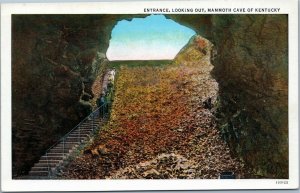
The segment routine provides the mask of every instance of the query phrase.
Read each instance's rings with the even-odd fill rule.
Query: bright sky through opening
[[[165,15],[152,15],[145,18],[135,18],[131,21],[123,20],[118,22],[112,31],[112,35],[107,53],[107,57],[110,61],[117,60],[158,60],[173,59],[180,50],[189,40],[196,33],[189,28],[188,28],[177,23],[170,19],[166,19]]]

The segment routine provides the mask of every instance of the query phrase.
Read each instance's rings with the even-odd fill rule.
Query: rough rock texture
[[[89,102],[89,98],[93,97],[91,87],[96,76],[100,70],[101,64],[105,63],[105,54],[100,53],[108,46],[109,34],[104,32],[111,29],[113,24],[108,25],[109,29],[99,27],[104,24],[101,17],[76,15],[74,16],[52,15],[51,16],[39,15],[23,16],[25,15],[13,15],[12,32],[12,112],[13,132],[12,136],[13,142],[13,174],[24,174],[44,152],[49,147],[65,133],[78,123],[84,117],[90,112],[92,107]]]
[[[110,178],[113,179],[172,179],[195,179],[203,177],[201,174],[206,172],[201,171],[204,167],[199,166],[199,163],[192,160],[189,160],[182,156],[174,153],[168,154],[163,153],[159,155],[153,159],[149,161],[142,162],[134,166],[130,166],[119,170],[113,174]],[[212,178],[216,178],[219,176],[214,176],[207,174],[205,177]]]
[[[111,32],[114,26],[119,20],[140,17],[145,17],[148,15],[14,15],[12,18],[12,107],[13,173],[14,176],[26,173],[38,158],[43,154],[45,150],[81,120],[85,116],[91,111],[91,102],[93,97],[92,86],[97,74],[101,73],[101,68],[107,61],[105,54],[109,44]]]
[[[112,28],[120,19],[130,19],[136,17],[145,17],[145,15],[27,15],[13,15],[12,20],[12,101],[13,131],[12,135],[13,143],[13,175],[25,173],[48,147],[64,133],[77,123],[90,111],[91,107],[89,99],[94,96],[91,89],[93,83],[101,67],[106,62],[105,53],[108,46]],[[217,53],[214,62],[215,67],[213,73],[220,86],[219,109],[219,121],[224,137],[234,151],[238,153],[245,161],[256,168],[257,173],[265,177],[287,178],[288,174],[288,136],[287,113],[287,70],[288,66],[287,33],[287,15],[167,15],[167,17],[191,28],[214,43]]]
[[[173,63],[179,65],[194,65],[200,63],[204,56],[208,55],[210,60],[210,53],[212,49],[213,45],[206,39],[198,35],[194,35],[189,41],[179,52],[173,60]],[[211,69],[208,71],[211,72]]]
[[[287,32],[288,28],[287,15],[219,15],[213,17],[213,43],[215,44],[217,52],[216,57],[213,63],[215,66],[213,74],[219,84],[219,108],[218,113],[220,128],[224,138],[230,145],[233,150],[240,155],[245,161],[253,166],[257,175],[269,178],[288,178],[288,36]]]

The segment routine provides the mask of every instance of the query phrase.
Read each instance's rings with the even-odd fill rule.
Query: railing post
[[[104,107],[105,103],[103,104],[102,105],[100,108],[101,108],[101,115],[103,120],[104,116]]]
[[[50,173],[51,171],[50,170],[48,156],[48,152],[46,152],[47,165],[48,171],[48,177],[50,180]]]
[[[110,102],[109,100],[109,103],[106,103],[106,118],[108,118],[109,112],[110,105],[109,107]]]
[[[98,109],[98,118],[101,119],[101,105]]]
[[[92,114],[92,132],[94,128],[94,118]]]
[[[79,139],[78,140],[80,144],[81,134],[81,125],[79,125]]]
[[[65,146],[65,137],[63,137],[63,159],[65,155],[65,150],[64,152]]]

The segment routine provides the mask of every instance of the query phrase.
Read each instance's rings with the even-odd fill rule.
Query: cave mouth
[[[109,61],[138,60],[173,60],[178,53],[189,41],[196,33],[194,30],[177,23],[171,19],[167,19],[164,15],[151,15],[144,18],[134,18],[129,21],[125,19],[118,22],[112,30],[111,37],[108,49],[106,54]]]
[[[232,149],[248,163],[254,166],[262,176],[266,174],[282,178],[288,178],[288,145],[286,141],[288,133],[288,82],[285,70],[288,66],[288,18],[286,14],[274,15],[239,15],[181,14],[175,15],[167,14],[166,17],[193,29],[198,33],[213,41],[218,51],[218,57],[214,60],[214,76],[216,80],[213,84],[217,84],[220,88],[217,110],[222,116],[217,119],[220,129],[220,133],[226,133],[228,144],[232,144]],[[34,158],[41,156],[33,153],[49,148],[55,138],[54,133],[61,132],[61,128],[66,128],[66,124],[70,125],[79,120],[78,112],[83,112],[85,106],[81,102],[83,90],[90,92],[91,83],[107,63],[105,55],[108,44],[110,33],[118,20],[145,17],[140,15],[72,15],[29,15],[13,14],[12,19],[12,106],[12,146],[13,159],[12,167],[13,173],[22,173],[27,164],[33,164]],[[198,63],[194,49],[186,49],[186,54],[177,54],[178,63],[192,58],[192,63]],[[243,34],[253,38],[247,40]],[[205,104],[210,109],[209,100]],[[210,63],[207,71],[213,67]],[[134,47],[135,52],[141,51]],[[241,143],[234,147],[237,141]]]
[[[193,145],[189,142],[198,140],[200,134],[203,141],[214,141],[205,147],[224,154],[225,150],[221,144],[226,144],[220,139],[213,113],[218,93],[218,84],[211,74],[212,66],[210,62],[212,43],[188,28],[180,25],[162,15],[154,15],[141,19],[123,20],[118,22],[112,30],[110,43],[107,52],[107,58],[109,59],[107,72],[116,70],[117,75],[112,84],[114,92],[109,122],[106,126],[107,135],[101,138],[95,137],[95,143],[88,150],[91,157],[95,156],[92,152],[101,152],[103,147],[115,151],[110,160],[118,160],[122,156],[122,164],[117,163],[106,172],[99,172],[96,177],[101,179],[108,175],[115,179],[120,178],[118,173],[125,168],[154,160],[180,157],[184,158],[194,155],[197,163],[201,163],[202,153],[198,151],[198,141]],[[65,175],[67,179],[73,179],[80,175],[89,175],[90,171],[74,172],[72,167],[68,167],[65,172],[73,175]],[[97,171],[105,171],[102,164],[99,163]],[[162,60],[168,60],[163,67],[156,65],[161,64]],[[216,168],[221,164],[217,161],[213,161]],[[236,168],[241,169],[241,164],[236,162]],[[222,167],[226,167],[231,161],[225,162]],[[164,178],[174,178],[167,174]],[[228,151],[226,151],[227,157],[231,159]],[[80,164],[89,163],[90,159]],[[160,168],[154,168],[155,171],[160,171]],[[167,25],[177,25],[172,28]],[[218,176],[218,170],[213,175]],[[170,50],[170,46],[177,49]],[[204,135],[201,133],[210,133]]]

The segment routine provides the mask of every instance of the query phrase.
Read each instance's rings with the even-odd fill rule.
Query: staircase
[[[70,156],[79,146],[87,141],[94,132],[96,128],[100,127],[102,123],[103,123],[107,116],[107,104],[104,104],[93,112],[88,116],[68,133],[48,149],[44,155],[40,159],[31,169],[28,176],[25,178],[32,179],[44,179],[53,178],[59,171]]]

